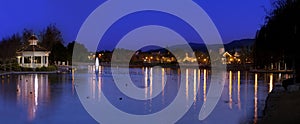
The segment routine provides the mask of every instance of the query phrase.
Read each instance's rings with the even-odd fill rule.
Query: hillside
[[[229,43],[223,45],[226,51],[231,51],[235,49],[246,48],[251,48],[254,44],[255,39],[242,39],[240,40],[235,40]],[[201,43],[202,44],[193,43],[189,43],[189,46],[195,51],[207,52],[207,48],[205,44]],[[164,52],[165,50],[161,48],[153,46],[149,46],[144,48],[143,47],[142,51],[152,52],[156,52],[161,51],[159,52]],[[186,45],[174,45],[176,46],[172,46],[168,47],[168,49],[177,50],[182,50],[184,53],[186,49],[187,51],[188,46]],[[209,45],[212,46],[217,46],[217,44],[215,45]]]

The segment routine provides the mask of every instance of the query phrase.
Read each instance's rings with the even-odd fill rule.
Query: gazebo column
[[[43,62],[45,66],[47,66],[46,63],[46,56],[43,56]]]
[[[41,58],[41,64],[40,62],[42,68],[44,65],[44,56],[40,56]]]
[[[48,60],[48,56],[46,56],[46,66],[48,66],[49,65]]]
[[[30,56],[31,60],[30,58],[31,62],[30,67],[33,68],[34,59],[33,61],[34,58],[32,57],[34,56]]]
[[[21,58],[22,60],[21,65],[24,66],[24,58],[23,54]]]
[[[19,59],[17,61],[20,66],[21,61],[20,63],[20,60],[21,58],[20,57],[16,58]]]

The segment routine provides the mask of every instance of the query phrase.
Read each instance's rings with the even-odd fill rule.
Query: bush
[[[45,66],[38,68],[35,69],[35,71],[53,71],[57,70],[57,67],[52,65],[51,66],[45,67]]]
[[[40,68],[36,68],[36,71],[47,71],[47,67],[44,66]]]
[[[47,67],[47,71],[53,71],[57,70],[57,67],[53,65],[51,65]]]
[[[33,68],[21,67],[21,71],[33,71]]]
[[[5,66],[0,64],[0,71],[4,71],[5,70]]]
[[[17,63],[12,63],[12,70],[15,71],[21,71],[21,66]]]

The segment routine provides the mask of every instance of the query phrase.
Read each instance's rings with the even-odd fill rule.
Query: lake
[[[74,74],[31,74],[5,75],[1,77],[0,92],[0,117],[1,123],[99,123],[92,117],[99,116],[105,112],[109,115],[107,108],[92,108],[86,105],[90,104],[97,105],[105,102],[120,111],[115,111],[117,112],[129,115],[135,117],[153,116],[157,113],[164,113],[157,119],[152,121],[166,122],[164,120],[171,120],[175,116],[183,114],[181,118],[176,118],[176,123],[202,123],[206,124],[215,123],[254,123],[261,117],[267,95],[273,88],[276,83],[280,83],[284,79],[292,76],[287,74],[257,73],[251,73],[247,71],[229,71],[223,72],[224,87],[219,100],[211,113],[203,121],[198,119],[202,105],[209,99],[207,95],[211,83],[211,71],[204,69],[185,68],[181,70],[172,68],[147,67],[141,68],[130,68],[128,72],[126,68],[113,68],[100,66],[96,74],[94,66],[89,66],[86,70],[78,71]],[[106,120],[113,120],[113,122],[126,122],[122,116],[110,116],[103,118]],[[184,105],[182,109],[179,107],[174,109],[173,105],[178,103]],[[113,70],[118,70],[114,78],[112,75]],[[128,75],[133,83],[125,80]],[[163,110],[171,108],[172,109],[167,113]],[[139,88],[136,92],[131,87]],[[102,113],[98,115],[92,115],[96,112]],[[182,87],[182,94],[178,93]],[[178,100],[177,95],[183,97]],[[182,113],[179,110],[187,110]],[[151,120],[144,123],[151,123]]]

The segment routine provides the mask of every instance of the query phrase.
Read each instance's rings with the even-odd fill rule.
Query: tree
[[[254,55],[255,59],[255,63],[258,67],[262,67],[271,63],[283,61],[287,62],[287,64],[291,69],[294,65],[292,64],[295,63],[296,70],[300,71],[299,55],[297,55],[298,51],[298,47],[297,43],[299,40],[300,13],[299,15],[300,8],[300,4],[299,0],[279,0],[273,3],[274,7],[272,12],[268,14],[266,18],[266,22],[257,33],[255,45],[254,47],[255,51]]]
[[[0,48],[2,52],[0,52],[0,58],[2,61],[2,63],[6,63],[6,61],[12,62],[11,61],[11,59],[14,59],[16,55],[16,50],[20,48],[21,44],[21,39],[22,39],[20,35],[18,34],[13,34],[13,35],[7,38],[5,38],[1,41],[0,42]]]
[[[71,41],[73,42],[68,43],[66,49],[67,47],[67,59],[69,62],[72,62],[73,49],[75,44],[75,41]],[[70,64],[71,64],[72,63],[70,63]]]
[[[61,32],[54,24],[50,24],[44,31],[40,32],[41,40],[41,46],[42,46],[48,49],[48,50],[52,50],[53,46],[57,44],[64,44],[64,43]]]
[[[67,57],[66,59],[67,53],[67,48],[63,45],[64,43],[61,32],[56,26],[55,24],[49,24],[44,31],[40,32],[40,34],[41,40],[40,45],[47,49],[51,51],[51,52],[49,56],[49,60],[50,64],[52,64],[56,61],[67,61]]]
[[[57,43],[53,45],[51,52],[49,56],[50,65],[51,64],[55,63],[53,62],[56,61],[67,61],[67,57],[66,59],[67,54],[67,50],[65,46],[61,43]]]
[[[22,37],[22,41],[21,39],[22,44],[26,45],[30,43],[28,41],[29,37],[31,37],[33,34],[33,30],[29,29],[24,28],[26,29],[23,30]]]
[[[75,41],[72,42],[67,45],[68,55],[71,59],[72,57],[72,61],[79,62],[86,62],[88,61],[88,57],[89,53],[87,48],[83,45],[85,44],[81,44]]]

